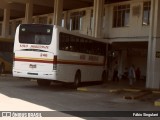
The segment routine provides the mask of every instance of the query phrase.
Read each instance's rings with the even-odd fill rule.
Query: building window
[[[39,18],[39,22],[37,23],[43,24],[47,24],[47,16],[40,16]]]
[[[144,2],[143,7],[143,20],[142,24],[145,25],[149,25],[150,23],[150,15],[151,5],[151,1],[147,1],[149,2]]]
[[[129,22],[130,12],[130,5],[128,4],[126,5],[122,5],[114,6],[113,15],[113,27],[124,27],[129,26]]]
[[[82,12],[75,12],[71,14],[70,21],[70,30],[81,30],[82,24],[82,19],[85,13],[85,11],[80,11]]]
[[[61,27],[65,27],[65,25],[64,14],[62,14],[62,16]]]

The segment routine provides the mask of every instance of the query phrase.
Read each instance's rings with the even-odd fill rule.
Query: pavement
[[[121,94],[121,95],[124,99],[131,100],[142,100],[146,101],[148,100],[152,102],[153,102],[154,106],[160,107],[160,90],[156,90],[148,89],[145,88],[145,81],[142,80],[134,83],[132,86],[130,86],[128,81],[124,80],[122,80],[118,82],[113,82],[111,81],[104,84],[98,84],[100,85],[94,84],[95,85],[83,86],[82,84],[82,87],[77,88],[77,91],[86,92],[104,93],[114,93],[112,94],[116,93]]]
[[[159,90],[155,90],[147,89],[145,87],[145,81],[143,80],[139,80],[141,81],[136,82],[131,86],[129,85],[129,81],[125,80],[120,80],[119,82],[115,82],[111,81],[108,82],[103,84],[98,84],[98,86],[96,82],[96,84],[90,84],[90,83],[86,85],[82,85],[81,87],[77,88],[77,91],[86,92],[104,93],[121,93],[121,94],[124,99],[131,100],[152,99],[154,106],[159,107],[160,107],[160,88]],[[12,75],[10,74],[3,74],[0,76],[5,77],[12,77]],[[148,97],[149,95],[149,99]]]

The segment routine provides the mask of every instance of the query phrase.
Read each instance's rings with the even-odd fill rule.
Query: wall
[[[105,22],[107,22],[105,25],[105,38],[123,38],[130,37],[134,38],[138,37],[138,42],[140,38],[141,37],[148,36],[149,34],[149,26],[143,26],[142,23],[143,7],[143,2],[145,1],[139,0],[140,1],[134,0],[130,2],[117,3],[120,5],[126,4],[126,3],[130,4],[131,7],[130,12],[130,19],[129,26],[127,27],[114,28],[112,27],[113,23],[112,21],[113,19],[113,7],[118,4],[114,4],[106,5],[105,10],[106,15],[106,19],[109,19]],[[136,6],[139,6],[140,8],[140,10],[139,15],[134,15],[132,14],[133,10],[132,8]],[[129,39],[124,39],[124,41],[126,41]],[[132,40],[131,38],[130,42]]]

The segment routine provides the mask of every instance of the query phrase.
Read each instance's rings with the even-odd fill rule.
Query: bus
[[[15,39],[4,38],[0,38],[0,74],[8,73],[12,73],[12,69],[13,57],[13,46],[14,42],[13,40]]]
[[[31,78],[37,79],[38,85],[42,86],[46,86],[50,85],[52,81],[58,81],[62,82],[73,83],[73,87],[78,87],[81,82],[98,81],[105,81],[107,76],[106,69],[106,59],[107,45],[104,40],[98,39],[73,32],[59,26],[54,25],[34,24],[21,24],[17,27],[16,31],[14,45],[14,51],[13,72],[13,76],[18,77]]]

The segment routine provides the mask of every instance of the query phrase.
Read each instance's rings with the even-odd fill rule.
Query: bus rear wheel
[[[73,88],[77,89],[80,85],[81,81],[81,74],[79,70],[77,73],[76,71],[76,73],[74,81]]]
[[[52,81],[46,80],[37,80],[38,86],[45,86],[43,87],[47,86],[45,87],[50,86],[51,82]]]

